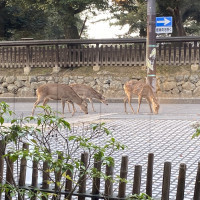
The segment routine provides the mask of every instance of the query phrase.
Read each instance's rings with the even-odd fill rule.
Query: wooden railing
[[[72,181],[69,179],[64,180],[65,184],[65,190],[60,191],[56,191],[56,188],[50,187],[49,182],[49,172],[45,169],[48,169],[48,164],[45,160],[43,163],[43,173],[42,178],[43,178],[41,187],[39,187],[38,182],[38,162],[33,162],[32,167],[32,175],[30,173],[29,176],[32,176],[32,185],[25,185],[26,176],[27,162],[25,158],[21,159],[19,178],[17,187],[21,188],[28,190],[35,191],[39,190],[48,193],[53,193],[60,194],[64,197],[71,193],[71,197],[73,196],[78,196],[78,199],[83,200],[87,197],[94,200],[103,199],[106,197],[106,199],[119,200],[126,199],[128,196],[126,189],[127,184],[124,180],[119,182],[118,190],[117,194],[113,192],[113,181],[109,179],[105,180],[104,192],[99,192],[103,190],[100,187],[100,178],[93,178],[92,187],[92,191],[86,191],[87,180],[86,176],[82,177],[77,191],[72,191]],[[9,158],[6,163],[7,168],[5,169],[3,168],[4,164],[4,160],[2,152],[0,152],[0,183],[4,184],[2,180],[6,179],[6,183],[13,185],[13,180],[12,176],[14,172],[14,163]],[[171,166],[171,162],[165,162],[164,165],[162,187],[162,191],[160,191],[161,197],[162,200],[169,200],[170,196],[170,188]],[[184,195],[186,176],[186,164],[180,164],[179,171],[178,179],[176,196],[176,200],[184,200]],[[146,187],[146,194],[152,197],[153,176],[153,172],[154,154],[149,153],[148,158],[147,168]],[[132,190],[131,194],[139,194],[141,186],[142,165],[135,165],[133,181]],[[197,173],[195,186],[193,196],[192,194],[191,199],[196,200],[200,200],[200,163],[198,163]],[[122,156],[120,172],[119,172],[121,180],[127,179],[128,171],[128,156]],[[114,170],[114,166],[106,166],[105,173],[108,176],[113,177]],[[82,164],[86,166],[88,161],[88,153],[82,153],[81,158]],[[2,195],[1,189],[0,191],[0,199],[12,199],[10,192],[7,190],[5,195]],[[101,171],[101,162],[95,162],[94,167],[99,171]],[[29,148],[27,144],[24,144],[23,146],[24,150]],[[67,171],[66,175],[72,176],[71,171]],[[3,171],[7,171],[4,179],[3,175]],[[3,141],[0,141],[0,144],[3,145]],[[57,180],[57,175],[55,175],[55,180]],[[21,197],[17,199],[26,199]],[[35,199],[33,195],[32,199]]]
[[[27,66],[34,67],[52,67],[56,66],[63,67],[92,66],[96,65],[103,66],[141,66],[145,65],[146,45],[146,38],[130,38],[128,39],[120,39],[84,40],[80,39],[68,40],[45,40],[15,41],[8,41],[0,42],[0,68],[22,68]],[[157,65],[183,65],[200,64],[200,37],[171,37],[165,38],[157,37]]]

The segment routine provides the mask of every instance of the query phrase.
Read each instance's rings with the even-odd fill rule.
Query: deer
[[[159,108],[160,107],[157,99],[150,85],[141,81],[134,80],[130,80],[124,84],[124,89],[126,96],[124,99],[124,104],[125,112],[127,113],[126,105],[127,99],[130,106],[133,113],[134,113],[134,110],[131,104],[131,99],[133,94],[137,95],[138,97],[138,106],[137,113],[139,113],[140,105],[143,97],[146,99],[149,105],[151,113],[152,113],[152,109],[153,107],[153,110],[154,114],[158,114]],[[151,106],[152,104],[152,107]]]
[[[76,103],[81,109],[85,114],[88,114],[88,110],[87,103],[80,97],[76,94],[76,93],[69,85],[65,84],[52,83],[48,83],[40,86],[39,86],[36,91],[37,97],[36,103],[35,101],[32,111],[32,116],[33,116],[37,105],[43,101],[43,106],[44,106],[48,103],[49,99],[57,100],[61,100],[62,106],[62,112],[64,116],[64,112],[65,104],[66,101],[72,104],[73,108],[72,116],[74,115],[75,111],[74,103]]]
[[[108,104],[104,96],[91,87],[87,85],[81,84],[71,84],[70,86],[80,97],[84,99],[84,100],[89,99],[90,102],[92,106],[93,111],[95,112],[93,104],[93,99],[96,99],[105,104],[108,105]]]

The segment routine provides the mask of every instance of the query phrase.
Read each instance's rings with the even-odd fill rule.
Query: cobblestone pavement
[[[134,165],[138,164],[142,165],[142,187],[141,192],[145,192],[146,170],[148,153],[154,153],[154,160],[153,197],[157,199],[161,198],[161,192],[163,172],[164,162],[168,161],[172,163],[170,197],[171,200],[175,199],[176,195],[178,172],[180,163],[185,163],[187,166],[186,179],[185,200],[191,200],[193,196],[195,180],[198,163],[200,160],[199,156],[200,148],[200,139],[191,139],[194,132],[194,130],[191,126],[192,122],[200,119],[198,108],[198,106],[194,104],[186,104],[162,105],[159,115],[153,115],[149,114],[149,110],[146,104],[141,109],[141,113],[137,115],[129,114],[124,114],[122,104],[111,104],[109,108],[101,104],[95,104],[95,107],[98,112],[85,115],[79,112],[73,117],[66,113],[66,119],[75,126],[82,126],[82,124],[88,124],[96,122],[106,122],[107,128],[113,132],[115,138],[122,143],[128,146],[126,150],[115,154],[115,173],[119,172],[122,155],[129,155],[129,166],[128,179],[132,182],[134,169]],[[132,187],[132,183],[128,183],[127,185],[129,193],[131,193]],[[30,108],[33,104],[29,104],[27,110],[24,111],[25,115],[29,112],[30,114]],[[22,105],[15,106],[15,110],[18,114]],[[57,104],[52,104],[55,108],[60,109]],[[103,138],[97,142],[104,142],[104,138]],[[135,104],[133,108],[137,108]]]

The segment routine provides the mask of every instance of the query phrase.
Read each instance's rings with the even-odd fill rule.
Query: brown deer
[[[108,104],[104,96],[95,90],[91,87],[87,85],[81,84],[71,84],[70,87],[72,87],[72,88],[79,96],[85,100],[85,99],[89,99],[90,103],[91,101],[93,111],[95,112],[93,104],[93,99],[96,99],[105,104],[108,105]]]
[[[72,116],[75,112],[74,103],[78,104],[85,114],[88,114],[88,109],[87,104],[82,98],[78,96],[74,90],[68,85],[64,84],[51,83],[47,83],[38,87],[36,92],[38,97],[36,103],[35,101],[34,106],[32,111],[32,115],[34,115],[34,112],[36,107],[39,103],[43,101],[43,105],[46,105],[49,100],[50,99],[57,100],[61,100],[62,104],[63,115],[64,115],[64,111],[65,103],[66,101],[72,104],[73,108]]]
[[[131,104],[131,99],[133,94],[137,95],[138,97],[138,106],[137,113],[139,113],[140,105],[143,97],[146,98],[147,101],[149,105],[151,113],[153,107],[153,110],[154,114],[158,114],[159,107],[160,107],[156,97],[152,90],[151,86],[150,85],[145,83],[142,81],[131,80],[127,82],[126,82],[124,86],[124,89],[126,96],[124,99],[124,103],[125,111],[127,114],[126,103],[128,99],[128,101],[130,106],[133,113],[134,113],[134,110]],[[152,107],[151,106],[152,103]]]

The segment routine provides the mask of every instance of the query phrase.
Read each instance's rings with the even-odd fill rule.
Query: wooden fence
[[[27,66],[34,67],[52,67],[56,66],[63,67],[96,66],[94,65],[105,66],[141,66],[145,65],[146,47],[146,38],[131,38],[129,39],[120,39],[84,40],[80,39],[68,40],[44,40],[36,41],[38,40],[24,41],[8,41],[0,42],[0,68],[22,68]],[[157,65],[175,65],[173,66],[183,65],[200,64],[200,37],[173,37],[163,38],[159,37],[156,39],[157,43]]]
[[[72,181],[68,179],[65,180],[65,190],[60,192],[56,191],[56,187],[50,188],[48,181],[49,181],[48,163],[45,161],[43,164],[43,178],[41,187],[38,186],[38,163],[33,161],[32,170],[32,184],[29,186],[25,184],[27,163],[26,159],[22,157],[21,161],[18,185],[17,187],[22,188],[29,190],[35,191],[40,190],[49,193],[56,193],[66,197],[69,194],[71,194],[70,200],[73,196],[77,196],[79,200],[83,200],[87,197],[93,200],[103,199],[105,198],[115,200],[122,200],[127,198],[126,187],[127,182],[120,182],[118,188],[118,193],[114,194],[113,191],[113,183],[109,178],[105,182],[104,190],[103,194],[100,194],[100,178],[93,178],[92,187],[92,191],[86,191],[86,187],[87,181],[85,175],[81,177],[80,183],[79,187],[77,191],[72,191]],[[169,200],[170,190],[171,164],[170,162],[165,162],[164,165],[163,178],[161,195],[163,200]],[[180,164],[179,171],[177,189],[176,196],[176,200],[184,200],[184,194],[186,175],[186,164]],[[146,194],[152,197],[153,172],[154,154],[150,153],[148,156],[147,174],[146,185]],[[140,194],[141,183],[142,165],[135,165],[133,182],[132,189],[132,194]],[[197,172],[195,188],[194,189],[193,200],[200,200],[200,163],[198,163],[198,167]],[[120,173],[120,178],[127,179],[128,169],[128,156],[122,156]],[[13,180],[12,176],[13,172],[13,166],[14,164],[9,158],[6,163],[7,167],[6,172],[6,182],[13,185]],[[2,156],[2,152],[1,150],[0,159],[0,183],[3,183],[3,173],[4,159]],[[114,166],[106,166],[105,174],[108,176],[113,177]],[[84,152],[81,156],[81,161],[86,167],[88,160],[88,154]],[[95,162],[94,167],[99,171],[101,171],[101,162]],[[7,193],[4,195],[6,200],[11,200],[12,199],[11,195],[8,190]],[[57,180],[59,180],[60,173],[58,172],[55,178]],[[23,144],[23,148],[27,149],[29,148],[27,144]],[[72,176],[71,171],[67,171],[66,174]],[[4,199],[2,194],[0,191],[0,199]],[[21,197],[17,199],[23,199],[26,197]],[[36,199],[33,196],[31,199],[32,200]],[[3,144],[0,140],[1,146]],[[48,199],[47,197],[42,199]]]

